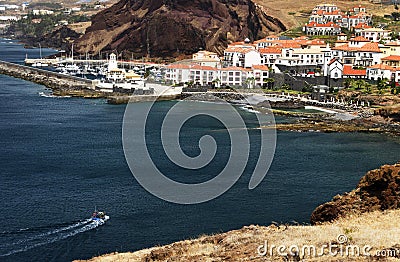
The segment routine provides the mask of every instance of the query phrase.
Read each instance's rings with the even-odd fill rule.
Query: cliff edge
[[[340,217],[346,216],[348,214],[355,213],[360,214],[377,210],[384,211],[382,210],[400,209],[400,163],[393,165],[385,165],[378,169],[370,171],[362,178],[356,188],[349,193],[335,196],[332,201],[321,205],[315,209],[311,216],[311,223],[314,224],[324,222],[332,221]]]

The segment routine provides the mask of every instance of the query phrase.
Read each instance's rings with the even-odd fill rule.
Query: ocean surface
[[[250,160],[244,174],[228,192],[214,200],[199,205],[181,205],[169,203],[156,198],[141,187],[131,174],[124,156],[122,144],[122,123],[125,110],[125,105],[108,105],[105,100],[88,100],[77,98],[56,98],[51,96],[51,92],[42,86],[0,75],[0,210],[1,214],[0,233],[0,261],[69,261],[75,259],[85,259],[111,252],[133,251],[197,236],[236,229],[252,224],[269,225],[272,221],[308,223],[311,213],[318,205],[327,201],[337,194],[352,190],[366,171],[387,163],[396,163],[399,159],[400,146],[399,139],[384,135],[349,133],[338,134],[278,132],[275,158],[265,180],[255,190],[248,190],[248,183],[257,158],[257,152],[252,151]],[[151,155],[160,170],[181,181],[197,183],[209,179],[223,168],[230,150],[227,134],[221,123],[211,118],[203,117],[191,119],[182,129],[184,151],[193,156],[199,154],[198,141],[205,134],[212,134],[219,145],[215,161],[201,172],[193,173],[177,168],[167,159],[160,146],[160,136],[159,127],[165,113],[176,102],[160,102],[155,105],[153,120],[148,123],[150,132],[146,135],[151,145]],[[26,50],[15,42],[0,39],[0,59],[21,63],[28,52],[29,57],[40,56],[37,49]],[[95,207],[105,211],[112,218],[103,225],[94,224],[88,219]],[[250,128],[256,125],[255,114],[238,109]],[[260,139],[260,131],[249,129],[253,150]],[[43,50],[43,54],[50,54],[53,50]],[[277,118],[277,122],[289,120],[284,118]],[[209,103],[210,108],[218,106]]]

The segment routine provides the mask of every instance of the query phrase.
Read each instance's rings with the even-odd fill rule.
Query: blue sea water
[[[214,200],[198,205],[180,205],[168,203],[151,195],[138,184],[132,175],[125,160],[122,145],[122,123],[125,105],[109,105],[103,100],[88,100],[76,98],[53,98],[39,95],[50,93],[44,87],[24,81],[0,75],[0,210],[1,214],[0,233],[0,261],[69,261],[75,259],[85,259],[105,253],[131,251],[172,242],[200,235],[236,229],[252,224],[269,225],[272,221],[308,223],[311,213],[318,205],[329,200],[335,195],[353,189],[365,172],[387,163],[393,163],[399,160],[400,145],[399,140],[385,135],[350,133],[309,133],[279,132],[275,157],[267,176],[256,190],[248,190],[248,184],[256,159],[254,152],[245,173],[229,192]],[[205,134],[213,134],[220,145],[214,164],[195,176],[183,170],[177,169],[167,160],[160,147],[159,124],[165,113],[175,102],[161,102],[156,104],[155,119],[150,125],[149,143],[154,146],[151,153],[159,169],[171,173],[176,178],[198,182],[208,179],[223,167],[230,149],[226,139],[227,134],[219,122],[211,119],[194,119],[186,124],[182,131],[185,152],[192,155],[198,154],[198,138]],[[0,59],[20,63],[25,57],[26,50],[16,43],[0,40]],[[107,211],[111,218],[106,224],[98,226],[87,220],[96,205],[98,209]],[[257,130],[249,130],[253,148],[261,137]],[[250,126],[255,122],[254,114],[244,111],[240,112]],[[37,49],[28,50],[32,57],[39,54]],[[286,121],[282,117],[276,121]]]

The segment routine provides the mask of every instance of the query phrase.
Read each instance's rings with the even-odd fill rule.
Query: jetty
[[[65,75],[59,73],[12,63],[3,61],[0,61],[0,74],[6,75],[43,85],[53,90],[54,95],[66,95],[90,98],[98,98],[105,97],[105,94],[96,91],[95,87],[98,81],[85,79],[73,76]]]

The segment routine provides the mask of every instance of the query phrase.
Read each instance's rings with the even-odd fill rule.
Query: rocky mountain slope
[[[182,54],[189,54],[204,49],[221,53],[228,43],[243,40],[248,37],[252,40],[263,37],[271,33],[281,32],[286,29],[283,23],[277,19],[264,12],[262,8],[250,0],[121,0],[120,2],[94,16],[92,20],[92,26],[88,28],[85,35],[76,42],[76,50],[81,53],[97,53],[101,51],[112,51],[117,50],[132,54],[137,57],[147,56],[149,53],[151,57],[173,57]]]

